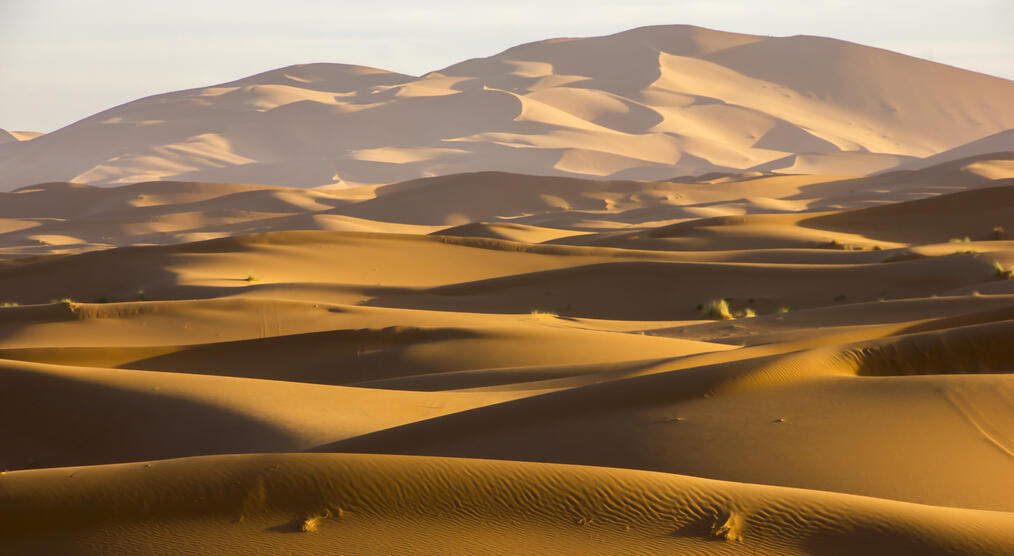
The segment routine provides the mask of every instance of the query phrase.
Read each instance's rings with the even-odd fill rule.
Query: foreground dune
[[[521,554],[569,553],[794,554],[851,554],[858,550],[871,554],[999,554],[1014,546],[1014,516],[1006,513],[945,508],[831,493],[717,481],[674,475],[605,468],[398,456],[279,454],[204,457],[97,467],[77,467],[7,473],[0,478],[5,498],[0,527],[7,549],[27,554],[126,551],[154,554],[205,552],[229,554],[321,551],[347,553],[465,553],[474,551]]]

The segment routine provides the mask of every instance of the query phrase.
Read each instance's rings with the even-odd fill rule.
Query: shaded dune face
[[[45,136],[0,135],[0,191],[0,234],[0,554],[263,554],[1014,554],[1014,162],[1010,82],[848,43],[814,37],[760,37],[665,25],[596,38],[541,41],[416,77],[356,66],[316,64],[283,68],[222,85],[137,100]]]
[[[0,134],[0,191],[48,181],[70,181],[104,186],[158,180],[254,183],[305,187],[374,185],[481,170],[577,177],[653,180],[714,172],[768,171],[857,175],[920,167],[978,154],[1011,150],[1014,85],[1010,81],[843,41],[811,36],[773,37],[736,34],[674,24],[641,28],[602,37],[550,40],[521,45],[490,57],[472,59],[417,77],[346,64],[307,64],[281,68],[227,83],[153,96],[112,108],[40,137]]]

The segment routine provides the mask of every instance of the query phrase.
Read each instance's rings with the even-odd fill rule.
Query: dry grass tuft
[[[734,318],[729,308],[728,302],[724,299],[715,299],[698,306],[699,311],[704,318],[708,318],[726,320],[730,320]]]
[[[734,315],[738,318],[751,318],[756,317],[756,312],[751,308],[745,308],[742,312],[738,312]]]
[[[742,540],[743,521],[741,516],[735,512],[730,511],[723,521],[720,517],[712,527],[711,533],[715,538],[728,541],[737,541]]]
[[[997,260],[994,264],[994,277],[1002,280],[1006,280],[1014,278],[1014,269],[1007,269]]]
[[[301,524],[300,529],[301,532],[314,532],[318,530],[320,522],[322,518],[321,516],[312,516],[304,519]]]

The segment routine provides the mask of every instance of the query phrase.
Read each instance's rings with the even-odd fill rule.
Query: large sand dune
[[[954,156],[967,156],[1012,148],[1000,135],[1014,127],[1014,82],[838,40],[809,36],[775,37],[734,34],[688,26],[643,27],[605,37],[548,40],[519,46],[486,58],[468,60],[418,77],[345,64],[316,64],[287,67],[219,85],[158,95],[115,107],[27,142],[0,133],[0,191],[52,180],[107,185],[156,180],[235,182],[296,186],[384,184],[416,178],[486,170],[562,176],[625,179],[666,179],[677,175],[749,170],[858,175],[920,164],[920,159],[961,147]]]
[[[654,27],[598,38],[542,41],[415,78],[367,68],[325,64],[289,67],[214,87],[140,99],[47,135],[0,134],[0,413],[0,554],[884,554],[1014,554],[1014,109],[1014,83],[831,39],[756,37],[685,27]]]
[[[25,554],[86,553],[117,545],[148,554],[219,553],[228,546],[238,553],[474,553],[545,554],[549,553],[824,554],[882,553],[887,554],[999,554],[1014,544],[1010,514],[929,506],[839,494],[717,481],[674,475],[601,468],[397,456],[289,454],[203,457],[97,467],[83,467],[21,472],[0,478],[10,506],[3,509],[0,530],[10,549]],[[54,530],[70,531],[67,536],[52,536]]]

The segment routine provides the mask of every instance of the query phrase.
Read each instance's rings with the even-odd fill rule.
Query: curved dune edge
[[[457,552],[479,549],[489,552],[626,553],[668,550],[683,554],[845,554],[860,549],[870,554],[996,554],[1014,551],[1014,514],[930,506],[833,493],[737,483],[641,471],[562,465],[442,458],[348,454],[265,454],[211,456],[115,465],[9,472],[0,477],[0,535],[7,547],[20,553],[45,553],[48,549],[84,555],[102,550],[159,553],[198,549],[224,553],[268,552],[283,548],[314,553]]]

